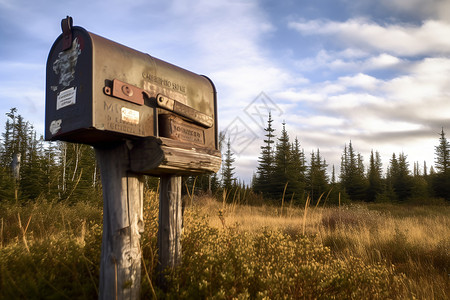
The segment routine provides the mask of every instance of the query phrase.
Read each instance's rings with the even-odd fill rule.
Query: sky
[[[411,168],[416,161],[429,167],[434,164],[435,150],[441,129],[450,134],[450,1],[442,0],[220,0],[134,0],[124,1],[0,0],[0,126],[4,126],[7,112],[13,107],[34,126],[38,134],[43,134],[45,113],[45,66],[50,47],[61,32],[60,21],[68,15],[73,17],[74,25],[199,74],[207,75],[215,84],[218,94],[218,110],[219,128],[230,140],[235,159],[235,176],[249,184],[255,171],[263,142],[269,111],[274,119],[275,134],[279,137],[283,122],[292,142],[297,138],[307,157],[318,149],[331,168],[334,164],[338,173],[343,148],[351,142],[354,150],[362,155],[367,166],[372,150],[380,153],[384,168],[388,167],[392,154],[405,153]]]

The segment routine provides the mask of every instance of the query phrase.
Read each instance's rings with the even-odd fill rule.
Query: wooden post
[[[129,172],[129,150],[125,142],[110,148],[95,148],[97,161],[100,167],[103,189],[104,208],[103,213],[103,231],[101,257],[99,299],[138,299],[140,291],[141,269],[140,234],[144,231],[143,210],[143,176]]]
[[[159,216],[158,246],[159,250],[159,259],[160,263],[158,267],[158,284],[163,289],[167,289],[165,278],[166,272],[179,264],[181,260],[181,245],[180,241],[182,226],[182,213],[181,190],[181,176],[171,175],[161,175],[160,180],[160,193]]]

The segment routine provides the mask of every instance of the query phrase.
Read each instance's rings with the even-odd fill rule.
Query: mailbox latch
[[[160,94],[157,94],[157,100],[158,106],[166,109],[204,126],[210,128],[214,125],[214,120],[212,117],[205,114],[193,108]]]
[[[108,86],[104,87],[104,93],[111,96],[118,98],[140,105],[144,105],[144,95],[145,91],[137,87],[121,81],[116,79],[112,80],[112,87]]]

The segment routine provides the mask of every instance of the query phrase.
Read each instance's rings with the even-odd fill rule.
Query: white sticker
[[[53,120],[50,125],[49,129],[52,134],[53,135],[54,135],[61,129],[61,125],[62,121],[61,119],[57,120]]]
[[[133,124],[139,124],[139,111],[137,111],[123,107],[121,109],[122,121],[127,122]]]
[[[67,89],[60,92],[57,97],[57,105],[56,109],[58,110],[60,109],[76,103],[76,94],[77,88],[73,87],[68,89]]]

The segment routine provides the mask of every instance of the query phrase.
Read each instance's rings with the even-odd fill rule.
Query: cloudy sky
[[[411,165],[416,161],[432,165],[441,127],[450,134],[450,1],[442,0],[216,0],[172,0],[158,1],[148,0],[72,1],[50,0],[44,1],[0,0],[0,125],[5,123],[5,113],[14,107],[42,133],[44,124],[45,90],[45,64],[50,47],[61,32],[59,21],[67,15],[73,16],[75,25],[161,59],[211,78],[217,87],[219,107],[219,127],[230,137],[236,160],[236,175],[248,183],[256,167],[268,114],[271,110],[278,135],[284,120],[291,139],[298,138],[307,155],[319,148],[323,157],[338,169],[344,145],[351,141],[356,151],[362,154],[368,164],[371,149],[379,151],[386,168],[393,153],[405,152]]]

